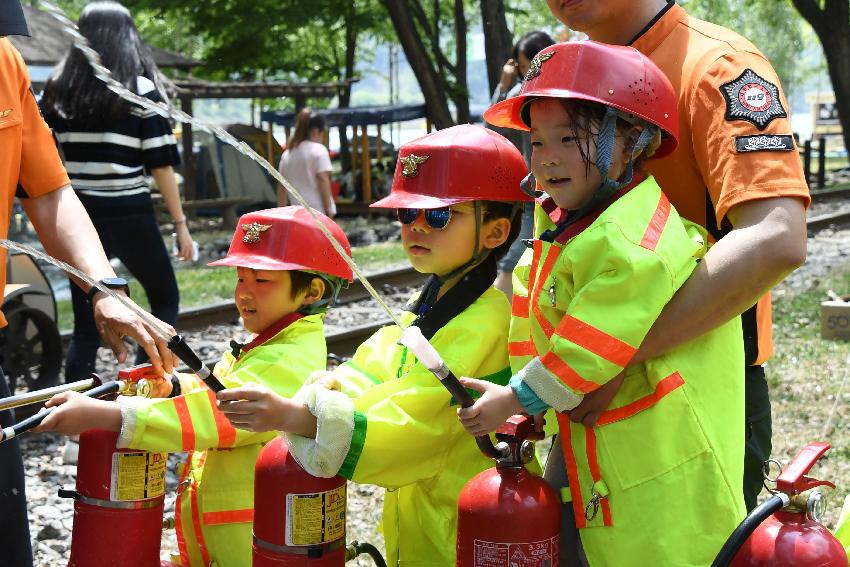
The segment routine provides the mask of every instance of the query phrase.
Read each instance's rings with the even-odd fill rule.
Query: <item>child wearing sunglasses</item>
[[[677,98],[667,77],[648,59],[632,47],[611,46],[590,41],[558,44],[543,50],[534,58],[520,95],[488,108],[484,118],[494,125],[531,130],[533,175],[543,191],[532,250],[526,253],[516,269],[510,343],[512,375],[508,387],[463,378],[464,385],[483,393],[473,406],[457,413],[471,435],[486,434],[514,413],[556,410],[571,502],[562,524],[561,564],[628,567],[709,565],[745,513],[742,496],[744,405],[743,347],[739,317],[665,354],[649,359],[636,359],[643,338],[667,302],[692,273],[707,247],[703,229],[681,218],[652,177],[642,171],[641,160],[668,154],[676,147],[678,131]],[[572,421],[569,414],[586,395],[613,384],[622,384],[593,427]],[[576,527],[587,559],[580,561],[575,536]]]
[[[454,399],[412,353],[398,343],[402,329],[394,325],[383,328],[359,347],[353,358],[330,373],[315,373],[295,399],[288,399],[255,386],[219,392],[220,408],[236,427],[251,430],[275,430],[286,432],[292,454],[311,475],[326,477],[338,474],[359,483],[376,484],[387,488],[382,519],[388,564],[454,566],[457,516],[457,496],[468,479],[492,465],[458,423]],[[431,275],[422,291],[413,297],[401,319],[403,325],[417,324],[455,373],[504,384],[509,376],[507,346],[510,307],[503,293],[492,287],[499,259],[507,250],[518,233],[522,202],[530,199],[518,189],[527,169],[521,154],[508,140],[492,131],[467,124],[442,130],[402,146],[390,196],[371,206],[398,209],[403,246],[415,270]]]

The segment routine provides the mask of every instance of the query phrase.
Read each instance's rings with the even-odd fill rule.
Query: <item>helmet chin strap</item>
[[[310,304],[303,305],[296,311],[306,316],[324,312],[337,301],[339,294],[343,288],[348,287],[347,280],[318,272],[307,270],[302,271],[312,274],[322,279],[331,289],[331,293],[324,297]]]

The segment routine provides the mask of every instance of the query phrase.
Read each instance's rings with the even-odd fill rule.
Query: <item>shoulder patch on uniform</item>
[[[720,90],[726,100],[727,109],[725,117],[727,121],[738,120],[745,120],[756,126],[759,130],[763,130],[773,119],[788,116],[781,104],[778,87],[772,83],[762,78],[750,69],[746,69],[738,78],[720,86]]]
[[[753,135],[751,136],[738,136],[734,137],[735,147],[736,152],[743,153],[757,151],[792,151],[795,147],[792,135]]]

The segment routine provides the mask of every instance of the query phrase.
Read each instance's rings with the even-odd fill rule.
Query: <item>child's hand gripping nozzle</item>
[[[823,485],[836,488],[831,482],[805,476],[813,466],[831,448],[828,443],[818,442],[807,445],[779,475],[771,498],[754,509],[732,534],[714,561],[711,567],[756,567],[760,566],[783,567],[814,565],[825,567],[847,567],[848,559],[843,546],[820,522],[826,502],[820,491],[812,489]]]
[[[60,393],[68,391],[78,391],[91,398],[109,398],[119,394],[131,396],[152,397],[153,391],[153,381],[162,379],[150,364],[142,364],[127,368],[120,369],[116,380],[105,381],[98,375],[93,373],[90,378],[37,391],[8,397],[0,400],[0,410],[11,409],[45,401]],[[0,443],[4,442],[36,428],[54,409],[50,408],[42,411],[15,424],[0,430]]]

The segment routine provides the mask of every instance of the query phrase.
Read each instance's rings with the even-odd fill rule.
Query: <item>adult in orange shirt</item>
[[[669,303],[644,340],[631,364],[658,356],[741,314],[746,352],[746,399],[747,419],[744,491],[746,506],[751,509],[762,486],[761,463],[770,456],[771,419],[767,386],[761,364],[772,354],[769,290],[806,259],[805,210],[810,200],[788,117],[788,105],[774,70],[763,54],[746,39],[727,29],[691,17],[673,0],[546,0],[551,11],[561,22],[597,41],[632,46],[644,53],[665,72],[679,95],[680,143],[674,154],[645,164],[682,216],[707,228],[717,241],[685,285]],[[623,378],[589,395],[570,416],[591,426],[607,406]]]
[[[28,74],[22,58],[5,36],[10,35],[29,35],[19,0],[3,0],[0,4],[0,157],[0,238],[6,238],[13,198],[18,197],[47,252],[97,278],[114,278],[115,274],[103,251],[96,232],[72,188],[59,156],[51,133],[41,116],[32,93]],[[24,485],[23,466],[17,439],[0,444],[0,516],[3,520],[0,541],[4,565],[29,566],[32,562]],[[173,371],[174,360],[163,340],[156,338],[138,317],[118,301],[103,294],[93,294],[92,301],[96,320],[104,342],[111,348],[120,362],[125,361],[128,350],[122,338],[129,335],[144,348],[154,365],[164,372]],[[5,250],[0,250],[0,293],[5,282]],[[15,421],[9,410],[0,413],[0,424],[5,428]],[[7,381],[0,370],[0,397],[9,396]],[[87,290],[90,286],[79,281],[80,286]],[[6,324],[0,314],[0,325]]]

